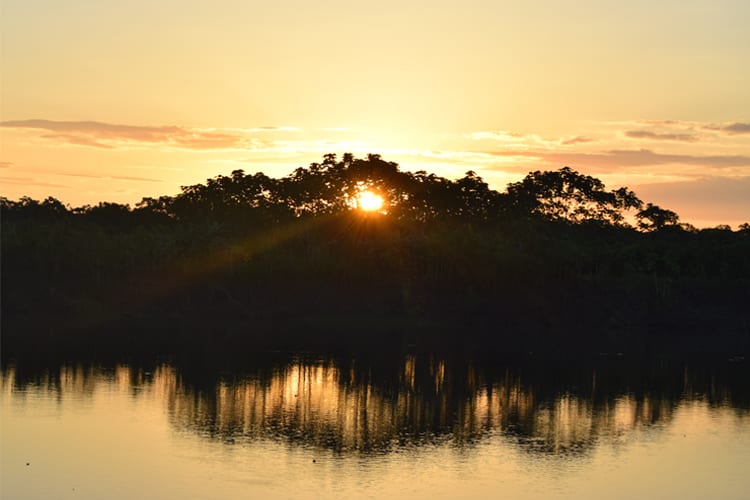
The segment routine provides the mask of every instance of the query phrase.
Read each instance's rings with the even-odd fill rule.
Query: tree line
[[[200,351],[216,345],[339,344],[379,341],[451,343],[468,339],[475,344],[510,350],[713,349],[746,350],[750,345],[750,258],[750,225],[733,232],[728,226],[699,230],[680,222],[677,213],[642,201],[627,187],[608,190],[600,180],[565,167],[555,171],[534,171],[499,193],[472,171],[455,181],[424,172],[407,172],[378,156],[330,155],[281,179],[237,171],[182,188],[178,195],[144,199],[134,207],[113,203],[71,208],[55,199],[0,200],[3,346],[39,346],[40,338],[56,346],[85,338],[88,345],[198,346]],[[383,213],[363,213],[355,208],[356,196],[366,188],[385,199]]]
[[[241,169],[209,179],[204,183],[186,186],[176,196],[145,197],[131,209],[130,205],[107,202],[71,208],[52,197],[40,201],[25,197],[17,201],[0,198],[0,207],[4,216],[9,219],[78,216],[99,223],[116,227],[131,221],[154,222],[180,221],[193,222],[212,220],[223,223],[280,223],[296,218],[341,213],[352,209],[358,193],[365,189],[375,192],[384,199],[388,214],[392,219],[424,222],[447,217],[490,221],[505,218],[531,217],[574,224],[594,224],[630,227],[625,217],[630,213],[640,231],[656,231],[670,229],[697,230],[688,224],[681,223],[676,213],[650,203],[644,205],[634,192],[625,187],[608,191],[600,180],[565,167],[555,171],[532,171],[521,181],[509,184],[504,192],[494,190],[472,170],[460,178],[452,180],[422,171],[413,172],[401,171],[397,163],[383,160],[380,155],[372,154],[362,159],[347,153],[339,160],[335,154],[324,155],[322,162],[298,168],[284,178],[273,178],[261,173],[247,174]],[[750,226],[746,222],[739,230],[748,230]]]

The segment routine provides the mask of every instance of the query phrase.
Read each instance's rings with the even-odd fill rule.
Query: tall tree
[[[528,174],[522,181],[509,184],[507,190],[510,205],[513,210],[549,219],[578,223],[590,221],[603,222],[620,225],[625,219],[623,212],[630,209],[639,209],[643,204],[636,194],[624,187],[608,192],[601,180],[581,174],[566,166],[556,171],[536,171]]]
[[[679,227],[679,216],[674,212],[660,207],[649,202],[647,206],[636,214],[637,223],[639,230],[650,232],[662,230],[669,227]]]

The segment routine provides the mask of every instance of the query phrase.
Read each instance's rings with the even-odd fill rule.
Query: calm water
[[[681,362],[635,363],[618,359],[576,364],[508,363],[409,355],[378,359],[275,356],[276,360],[250,361],[230,369],[167,364],[65,365],[42,369],[11,363],[3,366],[1,384],[2,499],[69,498],[360,498],[750,498],[750,394],[747,362],[700,364]]]

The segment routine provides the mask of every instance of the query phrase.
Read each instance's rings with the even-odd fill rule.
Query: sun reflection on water
[[[750,394],[747,377],[698,369],[664,369],[652,377],[641,367],[569,368],[502,365],[439,357],[410,355],[395,359],[310,358],[303,356],[247,365],[239,370],[176,367],[172,365],[69,365],[37,371],[6,364],[0,375],[0,402],[3,463],[2,497],[14,498],[114,498],[134,498],[146,487],[158,498],[212,497],[293,497],[496,498],[547,498],[551,495],[582,498],[659,496],[743,497],[744,465],[750,457]]]
[[[82,365],[62,366],[58,373],[42,373],[31,384],[61,397],[91,398],[96,391],[108,390],[161,402],[174,428],[214,439],[237,441],[267,439],[324,447],[332,450],[366,452],[395,450],[399,447],[448,441],[461,446],[501,432],[529,451],[557,454],[586,452],[604,440],[619,443],[643,426],[668,426],[679,401],[692,399],[697,383],[688,373],[680,374],[681,384],[670,395],[604,391],[594,372],[589,378],[589,386],[573,392],[564,386],[541,387],[543,379],[525,378],[519,370],[507,369],[489,375],[471,364],[457,363],[431,356],[422,360],[411,354],[402,359],[395,378],[385,373],[373,374],[373,367],[354,362],[341,364],[332,359],[290,361],[232,379],[220,378],[211,384],[197,387],[188,383],[176,368],[165,363],[149,371],[119,364],[110,370]],[[2,394],[12,395],[20,383],[12,366],[2,373]],[[705,392],[698,391],[694,397],[703,399]],[[731,394],[716,394],[719,401]]]

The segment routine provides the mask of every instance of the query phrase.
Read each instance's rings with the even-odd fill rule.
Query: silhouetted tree
[[[73,209],[73,213],[81,216],[86,220],[93,222],[104,228],[114,230],[121,230],[133,221],[133,215],[129,205],[107,202],[101,202],[94,206],[87,205]]]
[[[491,190],[486,182],[473,171],[468,171],[463,178],[456,180],[454,184],[457,189],[458,193],[457,197],[460,202],[459,209],[456,215],[460,216],[484,219],[498,215],[498,205],[501,194],[496,191]]]
[[[41,202],[33,199],[27,196],[23,196],[17,201],[13,201],[4,197],[0,198],[0,206],[4,216],[13,219],[35,219],[41,221],[54,221],[67,218],[70,214],[69,209],[60,201],[53,197],[48,197]]]
[[[515,210],[549,219],[577,223],[592,221],[622,225],[624,218],[623,211],[640,208],[642,203],[633,192],[624,187],[611,191],[606,191],[603,183],[594,177],[583,175],[566,166],[557,171],[536,171],[529,174],[521,181],[509,184],[507,189],[510,206]]]
[[[200,324],[220,325],[247,320],[234,340],[260,338],[255,329],[293,317],[306,326],[308,317],[339,320],[349,333],[365,325],[373,331],[381,329],[380,318],[397,320],[392,331],[409,332],[401,320],[431,321],[449,327],[470,325],[470,330],[499,345],[511,341],[531,349],[553,345],[556,338],[598,348],[610,343],[652,341],[622,332],[602,338],[602,325],[613,325],[623,332],[669,323],[713,332],[723,327],[746,333],[748,291],[750,287],[750,226],[744,223],[736,233],[724,227],[702,230],[680,225],[677,214],[650,204],[638,213],[639,228],[647,232],[671,227],[676,234],[653,238],[624,227],[623,214],[641,203],[627,187],[608,191],[601,181],[566,168],[551,172],[533,172],[501,193],[492,189],[475,171],[453,180],[425,172],[406,172],[377,155],[362,157],[326,155],[323,159],[279,179],[237,170],[182,189],[177,195],[144,199],[133,208],[111,202],[71,209],[58,200],[0,199],[3,334],[24,331],[29,321],[86,325],[95,317],[112,325],[177,324],[174,331]],[[354,198],[364,189],[375,191],[387,201],[387,216],[362,216],[354,211]],[[582,331],[571,336],[544,336],[545,325]],[[196,332],[195,337],[179,334],[180,341],[207,340]],[[133,327],[128,332],[149,331]]]
[[[679,228],[679,216],[674,212],[670,210],[664,209],[648,202],[647,206],[636,214],[638,229],[649,232],[662,230],[666,228]]]

